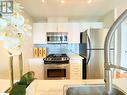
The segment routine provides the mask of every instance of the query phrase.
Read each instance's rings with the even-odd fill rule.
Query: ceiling
[[[60,3],[60,0],[45,0],[45,1],[43,4],[41,0],[16,0],[21,3],[21,4],[24,8],[27,13],[31,16],[35,18],[48,17],[58,17],[56,16],[63,17],[84,17],[90,19],[96,18],[94,19],[96,19],[102,16],[114,8],[120,5],[120,4],[127,3],[127,0],[92,0],[92,4],[91,2],[89,5],[87,0],[64,0],[65,2],[64,4]]]

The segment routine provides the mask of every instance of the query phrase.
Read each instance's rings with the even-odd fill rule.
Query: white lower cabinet
[[[44,77],[44,64],[40,63],[30,63],[30,71],[34,71],[35,73],[35,78],[40,79],[42,79],[43,81]]]
[[[70,64],[70,79],[73,80],[81,80],[82,78],[82,64],[80,63],[74,63]]]

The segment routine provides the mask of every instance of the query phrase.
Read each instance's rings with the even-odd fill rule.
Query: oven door
[[[55,65],[57,64],[47,64],[49,65],[45,64],[44,67],[44,72],[45,70],[44,75],[44,79],[48,80],[52,79],[50,80],[56,80],[54,79],[58,80],[61,79],[59,80],[64,79],[70,79],[70,70],[69,72],[70,68],[69,64]]]

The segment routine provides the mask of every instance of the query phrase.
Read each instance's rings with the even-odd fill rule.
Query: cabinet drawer
[[[81,65],[80,64],[76,65],[78,64],[71,64],[70,66],[71,68],[75,67],[79,68],[80,67],[81,69]]]
[[[83,68],[76,66],[78,67],[74,66],[76,67],[71,67],[72,70],[81,70]]]
[[[73,71],[69,71],[72,73],[81,73],[81,70],[71,70]]]
[[[81,64],[82,62],[82,60],[76,59],[71,58],[70,61],[70,63],[75,64]]]

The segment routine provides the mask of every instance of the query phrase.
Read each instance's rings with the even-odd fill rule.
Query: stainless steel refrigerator
[[[80,47],[79,45],[80,52],[79,50],[80,55],[86,59],[86,62],[85,63],[83,62],[83,67],[84,67],[86,68],[83,68],[83,75],[86,75],[86,79],[100,79],[104,78],[104,43],[106,35],[107,35],[108,29],[89,29],[81,33],[80,40]],[[111,53],[112,53],[111,55],[115,54],[114,53],[114,48],[111,48]],[[113,58],[112,56],[112,60],[113,62]],[[85,67],[84,65],[86,65],[86,67]]]

